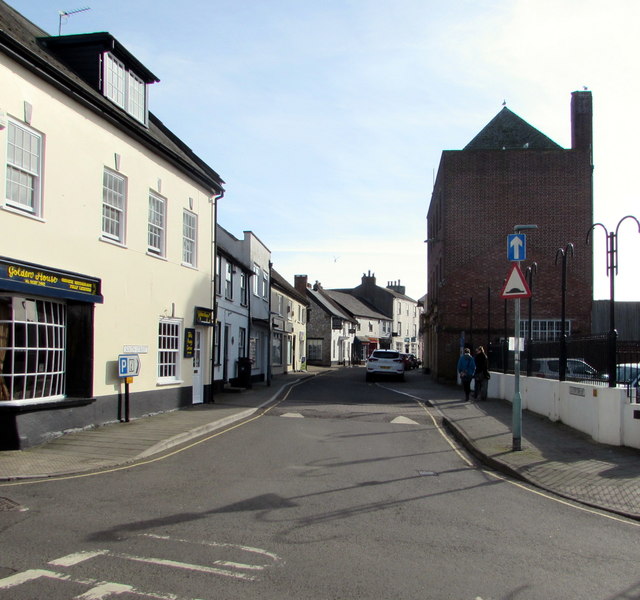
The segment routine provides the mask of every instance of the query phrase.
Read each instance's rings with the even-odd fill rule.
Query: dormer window
[[[131,71],[126,68],[124,64],[109,52],[104,52],[103,57],[103,91],[104,95],[140,122],[146,123],[146,87],[144,81]]]
[[[150,71],[110,34],[105,32],[65,36],[58,36],[38,38],[38,42],[42,46],[95,90],[136,120],[146,126],[148,121],[148,85],[160,80]]]

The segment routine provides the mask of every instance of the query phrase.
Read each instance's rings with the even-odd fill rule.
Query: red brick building
[[[592,153],[592,98],[589,90],[572,93],[571,104],[572,148],[564,149],[505,107],[463,150],[443,151],[428,213],[428,293],[425,304],[425,364],[436,378],[453,379],[461,343],[497,347],[501,337],[514,335],[513,299],[506,301],[506,329],[505,324],[505,302],[500,295],[511,266],[507,256],[507,237],[517,224],[536,224],[539,229],[527,232],[527,260],[520,265],[523,271],[534,262],[538,265],[533,280],[533,339],[556,339],[561,329],[561,258],[556,262],[557,251],[572,242],[575,252],[567,260],[566,316],[568,323],[567,333],[573,335],[591,333],[592,273],[592,247],[585,244],[586,235],[593,222]],[[525,299],[521,304],[522,336],[526,335],[528,303]]]

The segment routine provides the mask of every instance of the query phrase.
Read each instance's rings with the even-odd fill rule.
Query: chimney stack
[[[589,151],[592,155],[593,138],[592,111],[592,96],[590,91],[577,91],[572,93],[571,104],[571,127],[572,149]]]
[[[308,287],[308,279],[307,275],[294,275],[294,288],[299,292],[306,295],[306,291]]]

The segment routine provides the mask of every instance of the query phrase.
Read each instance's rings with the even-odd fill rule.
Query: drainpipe
[[[216,228],[217,226],[217,209],[218,201],[224,197],[225,189],[221,189],[219,194],[213,197],[212,216],[212,225],[211,223],[212,233],[211,270],[212,276],[211,287],[211,291],[213,314],[213,333],[211,343],[210,374],[210,385],[211,393],[210,402],[215,403],[214,392],[215,362],[215,338],[217,326],[217,296],[215,287],[217,274],[216,272],[217,242]]]
[[[269,268],[269,277],[267,295],[268,293],[268,324],[267,369],[267,386],[271,386],[272,372],[272,367],[271,363],[272,359],[272,320],[271,311],[272,305],[271,296],[271,292],[272,270],[273,264],[270,260],[268,264]]]

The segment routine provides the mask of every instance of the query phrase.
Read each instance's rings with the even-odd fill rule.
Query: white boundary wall
[[[522,408],[546,417],[553,421],[559,421],[592,437],[595,441],[611,445],[632,447],[640,450],[640,404],[630,401],[624,388],[612,388],[572,382],[561,382],[554,380],[520,375],[520,393],[522,400]],[[515,387],[515,375],[492,372],[488,390],[489,396],[512,401]]]

